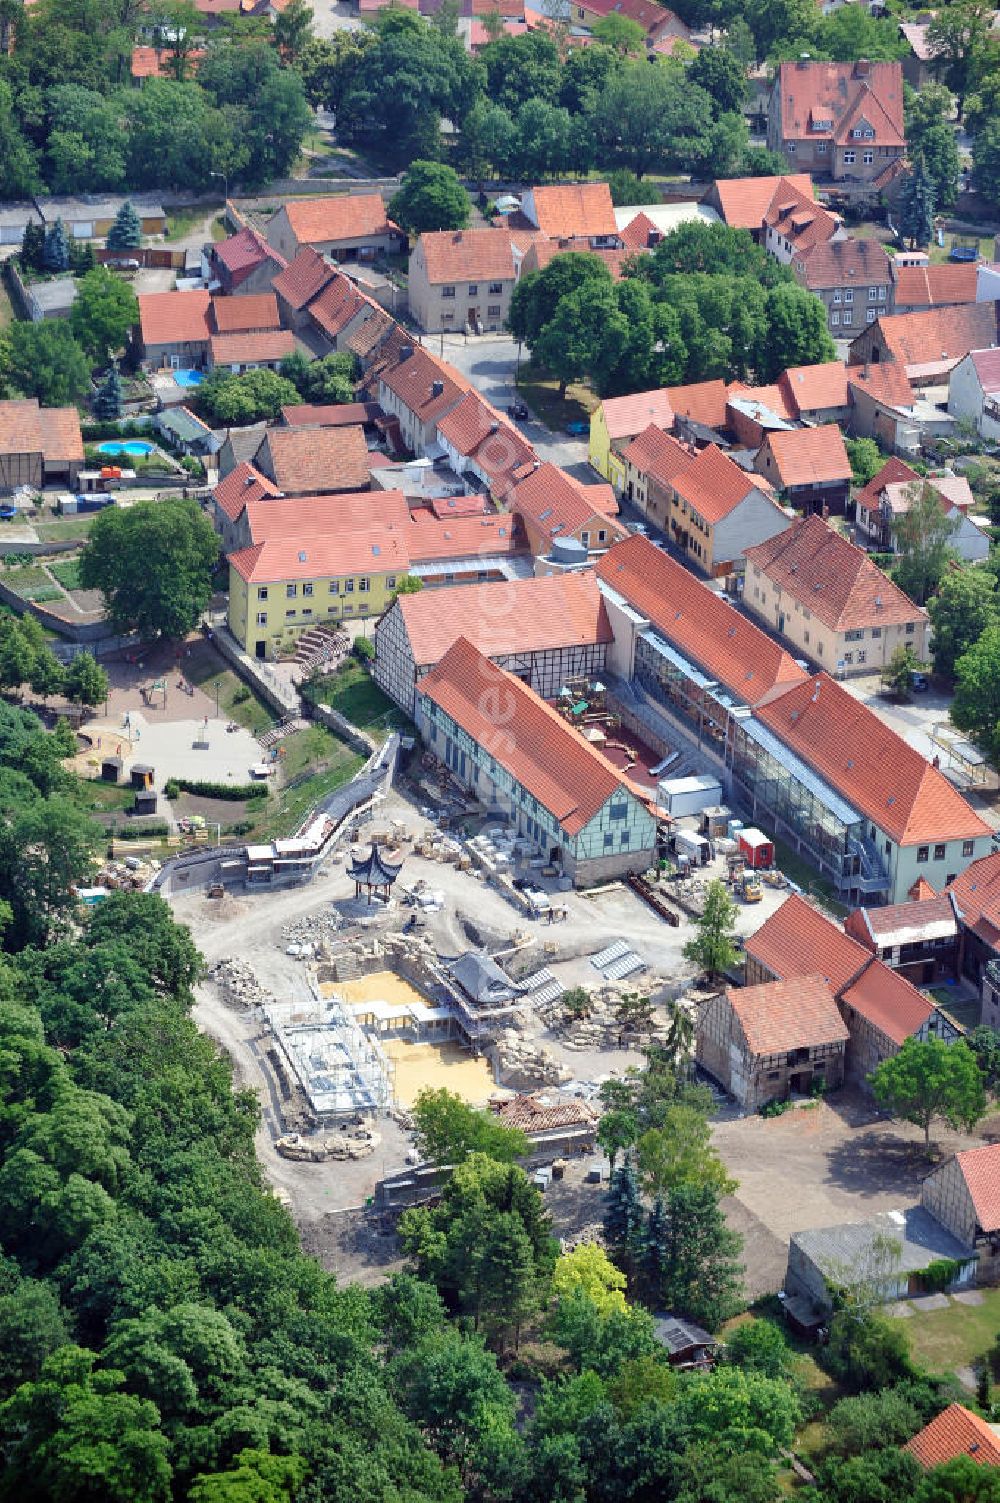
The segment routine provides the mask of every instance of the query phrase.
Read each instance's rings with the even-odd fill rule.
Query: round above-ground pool
[[[125,441],[108,441],[101,443],[97,446],[97,453],[119,456],[128,455],[139,457],[145,457],[152,453],[155,446],[151,443],[140,440],[129,440]]]
[[[196,368],[174,370],[171,374],[177,385],[183,388],[190,388],[199,386],[204,379],[204,373]]]

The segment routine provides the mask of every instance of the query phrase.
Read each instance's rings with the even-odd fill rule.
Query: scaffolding
[[[299,1085],[319,1126],[359,1114],[373,1116],[386,1113],[392,1103],[394,1066],[375,1037],[365,1032],[339,996],[320,996],[311,977],[305,978],[302,997],[265,1006],[263,1012],[287,1069]]]

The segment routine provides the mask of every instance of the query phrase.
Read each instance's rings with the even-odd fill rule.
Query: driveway
[[[515,376],[518,354],[518,342],[507,334],[470,335],[450,334],[428,334],[421,337],[427,348],[447,360],[468,379],[479,393],[503,412],[516,395]],[[573,438],[566,434],[553,431],[543,423],[531,418],[516,425],[534,446],[540,458],[567,470],[576,478],[588,483],[600,479],[587,460],[588,445],[585,438]]]
[[[312,29],[315,36],[322,38],[331,38],[337,31],[361,29],[362,25],[356,6],[349,3],[345,0],[314,0]]]

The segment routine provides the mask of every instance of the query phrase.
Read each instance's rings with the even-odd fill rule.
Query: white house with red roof
[[[974,423],[981,438],[995,442],[1000,440],[1000,348],[971,351],[950,372],[948,390],[948,411],[957,418]]]
[[[958,1152],[936,1168],[924,1179],[921,1189],[921,1202],[953,1235],[979,1252],[978,1278],[983,1282],[992,1282],[1000,1269],[1000,1143],[992,1143]]]
[[[899,62],[860,61],[841,63],[803,59],[779,64],[769,103],[767,145],[784,156],[793,172],[808,172],[829,190],[851,198],[870,197],[887,189],[902,169],[906,146],[903,112],[903,76]]]

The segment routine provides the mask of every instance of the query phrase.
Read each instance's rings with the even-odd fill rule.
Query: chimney
[[[444,384],[441,380],[436,380],[431,383],[431,398],[433,399],[442,396],[444,391]]]
[[[489,432],[490,435],[496,434],[499,430],[499,422],[495,420],[490,423]]]
[[[854,77],[860,79],[865,79],[870,76],[871,66],[869,60],[857,60],[854,65]]]

